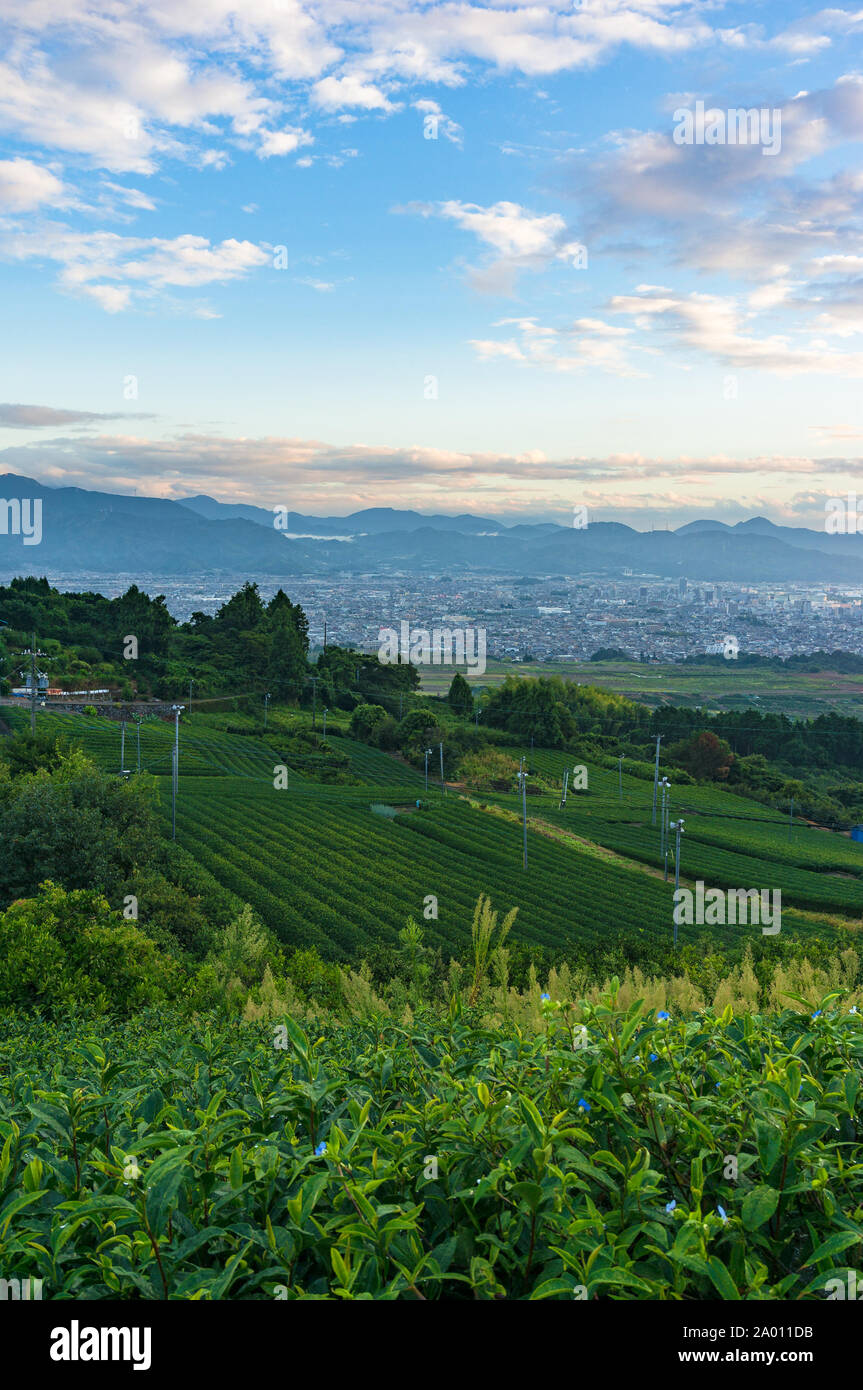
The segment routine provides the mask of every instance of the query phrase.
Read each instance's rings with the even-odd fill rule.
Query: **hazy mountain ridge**
[[[703,581],[863,583],[863,536],[835,536],[803,528],[781,527],[760,516],[732,525],[705,518],[673,530],[638,531],[619,522],[595,522],[583,529],[548,523],[507,523],[469,514],[451,517],[387,508],[366,509],[341,517],[320,517],[290,512],[287,523],[296,540],[275,528],[273,509],[222,503],[204,495],[172,500],[45,485],[17,475],[0,475],[0,499],[39,499],[42,504],[42,539],[39,545],[25,545],[23,536],[0,533],[0,565],[13,572],[82,569],[97,572],[290,574],[387,569],[409,572],[447,570],[534,574],[618,574],[623,570]],[[6,508],[0,512],[0,527],[7,528]]]

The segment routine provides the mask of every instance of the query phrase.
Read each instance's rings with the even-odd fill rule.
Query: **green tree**
[[[302,638],[289,611],[282,607],[273,614],[269,623],[270,633],[269,653],[266,666],[266,681],[268,690],[275,699],[281,701],[299,698],[307,676],[308,664]]]
[[[364,742],[370,742],[379,726],[389,718],[388,713],[382,706],[369,704],[361,704],[355,709],[351,717],[350,730],[352,736]]]
[[[713,732],[707,730],[694,735],[690,739],[671,746],[669,750],[669,757],[681,765],[693,776],[699,780],[727,780],[731,766],[734,760],[734,756],[728,743],[716,736]]]
[[[55,735],[43,730],[35,732],[23,731],[5,739],[0,739],[0,758],[6,762],[13,776],[34,772],[41,768],[51,769],[59,767],[68,752],[68,745]]]
[[[270,619],[286,619],[292,624],[298,635],[304,654],[308,654],[309,644],[308,621],[305,611],[299,604],[293,604],[281,587],[269,602],[266,611]]]
[[[451,709],[460,716],[465,717],[472,715],[474,705],[473,696],[469,684],[460,672],[455,672],[448,692],[447,699]]]
[[[101,1012],[127,1013],[164,1002],[179,993],[181,982],[180,967],[135,925],[113,910],[101,894],[88,890],[69,891],[49,881],[40,886],[37,897],[16,900],[0,917],[0,958],[5,964],[0,976],[0,1005],[19,1004],[61,1009],[80,1003]]]
[[[263,619],[265,611],[261,600],[257,583],[248,582],[219,608],[215,616],[217,625],[225,629],[232,629],[236,631],[246,631],[258,627]]]

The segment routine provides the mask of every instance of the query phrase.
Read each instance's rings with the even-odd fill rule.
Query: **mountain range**
[[[426,515],[413,511],[374,507],[337,518],[288,513],[286,529],[276,529],[273,509],[221,502],[204,495],[168,500],[42,484],[30,478],[0,474],[0,569],[7,574],[70,572],[147,575],[225,574],[264,577],[384,571],[410,573],[591,574],[617,576],[624,570],[674,579],[684,576],[693,581],[788,582],[863,584],[863,537],[780,526],[760,516],[732,525],[708,519],[688,523],[675,530],[639,531],[617,522],[594,522],[582,530],[553,523],[509,523],[473,515]],[[42,502],[41,542],[34,546],[14,531],[14,501]]]

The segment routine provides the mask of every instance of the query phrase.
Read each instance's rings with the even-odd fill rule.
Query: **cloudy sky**
[[[574,506],[639,525],[763,513],[790,524],[824,525],[824,499],[863,486],[863,9],[622,0],[123,0],[0,0],[0,300],[0,469],[51,482],[170,496],[198,493],[338,515],[369,505],[564,519]],[[727,112],[764,112],[741,131]],[[723,115],[697,130],[697,105]]]

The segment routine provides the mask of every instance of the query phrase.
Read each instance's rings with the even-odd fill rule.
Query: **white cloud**
[[[336,287],[335,282],[325,281],[308,277],[299,277],[297,282],[322,293],[328,293],[333,291]]]
[[[266,158],[288,154],[303,146],[313,143],[313,138],[308,131],[298,128],[289,128],[278,131],[261,131],[260,136],[260,144],[258,152],[260,158]]]
[[[365,110],[391,112],[394,108],[383,91],[373,83],[363,80],[359,75],[347,74],[341,77],[329,76],[316,83],[312,90],[312,98],[315,104],[323,109],[335,111],[345,107],[357,107]]]
[[[431,127],[435,133],[434,138],[440,135],[452,143],[461,146],[463,142],[463,134],[461,126],[443,112],[438,102],[428,98],[424,98],[412,102],[413,107],[425,117],[432,118],[433,123]]]
[[[482,361],[503,358],[556,373],[580,373],[590,367],[616,376],[631,377],[646,375],[629,358],[626,351],[632,330],[593,318],[580,318],[562,329],[538,323],[535,318],[501,319],[496,327],[516,326],[519,337],[494,340],[472,340],[471,345]]]
[[[863,376],[863,353],[844,353],[832,348],[824,341],[798,333],[794,335],[772,334],[761,336],[741,331],[742,314],[734,299],[695,293],[684,295],[653,293],[614,296],[609,303],[610,310],[630,317],[636,327],[650,331],[656,325],[662,328],[680,348],[700,353],[729,367],[761,369],[781,376],[812,374],[857,378]]]
[[[133,209],[153,211],[156,209],[156,204],[149,196],[140,190],[124,186],[105,180],[102,185],[106,189],[115,194],[120,201]]]
[[[48,224],[36,231],[10,231],[0,243],[0,250],[8,260],[51,260],[60,266],[58,284],[64,290],[90,297],[109,313],[116,313],[171,288],[197,288],[216,283],[224,284],[248,274],[252,270],[272,262],[269,251],[251,242],[231,239],[211,244],[207,238],[189,234],[168,239],[124,237],[111,232],[80,232],[61,224]]]
[[[32,144],[77,154],[110,171],[148,173],[166,156],[192,158],[216,139],[248,137],[261,130],[273,131],[284,108],[285,84],[291,83],[321,112],[391,112],[399,108],[398,93],[414,82],[464,85],[471,67],[529,75],[557,73],[602,62],[624,47],[670,54],[728,38],[711,30],[695,0],[594,0],[575,11],[561,0],[396,0],[242,0],[61,0],[0,0],[9,37],[0,74],[0,129]]]
[[[26,159],[19,157],[11,160],[0,160],[0,212],[14,213],[29,212],[47,203],[58,209],[70,202],[70,197],[61,180],[49,170]]]
[[[818,474],[855,488],[863,461],[858,457],[771,454],[732,456],[721,452],[547,456],[537,449],[514,454],[358,444],[333,444],[325,440],[271,436],[232,437],[213,433],[187,433],[155,440],[131,433],[83,435],[79,432],[8,447],[0,453],[0,470],[22,473],[60,485],[79,485],[131,493],[143,483],[148,496],[176,497],[202,491],[222,499],[277,505],[289,494],[298,511],[332,513],[334,496],[339,511],[391,503],[394,485],[403,505],[447,512],[471,510],[498,515],[556,505],[571,517],[573,482],[579,483],[579,498],[602,513],[664,506],[683,520],[682,510],[696,508],[692,516],[738,511],[739,516],[806,508],[805,493],[787,501],[794,487],[809,486]],[[816,496],[810,510],[824,518],[823,499]],[[860,434],[845,436],[855,443]]]
[[[519,270],[543,270],[558,260],[572,263],[583,247],[572,239],[564,219],[559,213],[537,214],[514,202],[502,201],[486,207],[456,200],[447,200],[436,204],[410,204],[393,211],[413,213],[425,217],[436,216],[452,222],[473,235],[492,253],[480,266],[472,270],[472,281],[475,288],[498,294],[510,294],[515,276]]]

